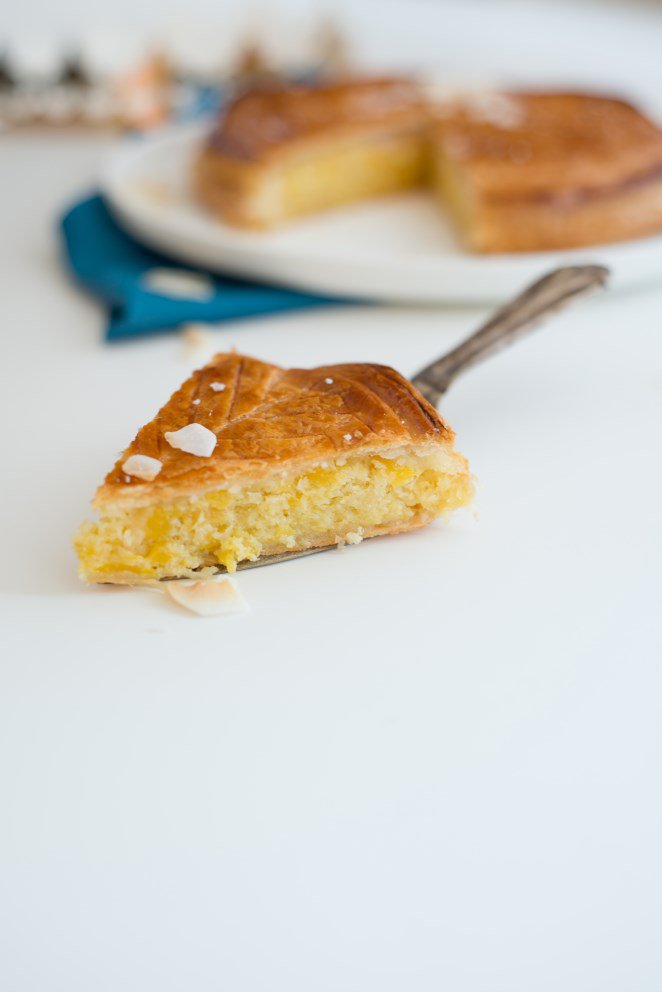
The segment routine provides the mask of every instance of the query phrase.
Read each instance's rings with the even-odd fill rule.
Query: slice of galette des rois
[[[435,410],[408,381],[391,368],[372,364],[343,364],[310,369],[286,369],[232,352],[219,355],[190,377],[134,439],[100,487],[93,504],[99,520],[83,524],[74,539],[82,578],[87,581],[133,584],[163,579],[208,576],[221,569],[233,572],[239,563],[285,552],[360,542],[363,538],[396,533],[425,525],[470,502],[473,487],[466,460],[453,448],[454,434]]]

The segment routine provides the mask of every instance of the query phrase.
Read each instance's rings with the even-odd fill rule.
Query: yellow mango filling
[[[441,143],[436,150],[432,165],[433,173],[433,187],[442,207],[451,212],[460,233],[469,236],[474,222],[474,216],[476,204],[466,177],[463,173],[444,153]]]
[[[320,464],[295,474],[281,473],[264,479],[156,505],[126,509],[106,509],[98,522],[83,524],[75,539],[81,577],[89,581],[138,581],[190,576],[205,568],[222,566],[232,573],[241,560],[257,560],[259,556],[342,542],[353,543],[382,532],[420,526],[469,502],[473,489],[463,458],[453,453],[439,452],[430,455],[389,458],[374,455]]]
[[[427,141],[419,131],[404,134],[384,136],[338,146],[299,158],[292,158],[278,170],[270,171],[256,191],[252,211],[255,223],[273,224],[289,218],[367,198],[408,189],[422,185],[426,181],[429,165],[429,151]]]

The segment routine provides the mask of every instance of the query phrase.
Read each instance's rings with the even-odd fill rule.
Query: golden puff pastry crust
[[[202,204],[224,221],[243,227],[272,227],[307,213],[385,193],[426,185],[435,191],[443,209],[450,210],[463,241],[478,252],[530,251],[606,243],[648,235],[662,230],[662,131],[627,101],[606,96],[568,92],[526,92],[467,94],[440,101],[411,79],[358,79],[316,86],[294,86],[246,93],[229,107],[198,156],[194,170],[193,185]]]
[[[428,161],[424,124],[429,110],[421,90],[412,80],[398,78],[347,80],[313,86],[285,86],[251,91],[239,97],[226,110],[196,160],[193,175],[194,191],[203,205],[222,220],[240,227],[269,228],[294,217],[372,196],[392,192],[423,183]]]
[[[473,485],[465,459],[453,449],[453,432],[417,390],[392,368],[371,364],[341,364],[309,369],[286,369],[242,355],[221,354],[187,380],[150,423],[143,427],[102,484],[94,502],[100,520],[81,525],[75,540],[83,580],[99,582],[138,583],[211,574],[221,568],[232,572],[241,562],[287,552],[341,544],[355,544],[367,537],[397,533],[430,523],[471,501]]]
[[[385,77],[345,79],[318,85],[287,85],[252,90],[240,96],[228,107],[209,139],[210,149],[229,158],[245,161],[263,161],[268,157],[276,157],[296,144],[324,136],[352,133],[376,126],[418,126],[424,117],[427,106],[421,87],[408,78]]]
[[[630,104],[616,98],[567,92],[505,94],[503,106],[468,102],[459,103],[440,116],[434,130],[437,178],[441,198],[453,211],[472,248],[481,251],[531,251],[611,242],[650,234],[662,229],[662,131]]]
[[[453,447],[454,434],[439,414],[405,378],[389,367],[371,364],[341,364],[308,369],[288,369],[235,353],[221,353],[201,369],[193,373],[152,420],[140,430],[99,488],[93,504],[99,509],[108,503],[135,506],[226,486],[244,479],[259,479],[281,466],[323,460],[409,445]],[[199,457],[172,447],[164,436],[191,423],[199,423],[214,433],[218,441],[210,458]],[[129,478],[122,467],[128,457],[139,454],[160,460],[163,466],[157,478],[150,482]]]

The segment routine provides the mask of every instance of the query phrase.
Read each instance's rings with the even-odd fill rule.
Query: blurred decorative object
[[[347,69],[349,48],[340,25],[328,20],[317,24],[289,21],[274,12],[262,12],[260,16],[242,14],[224,24],[222,31],[180,24],[159,32],[150,43],[129,32],[98,31],[80,38],[75,47],[61,48],[41,38],[6,44],[0,58],[0,127],[109,127],[144,130],[172,121],[189,120],[218,109],[226,93],[283,78],[298,79],[315,75],[329,75]]]
[[[12,68],[6,54],[0,54],[0,131],[9,126],[15,84]]]
[[[167,122],[173,105],[174,86],[175,82],[167,59],[161,53],[154,53],[143,63],[120,78],[115,86],[125,125],[135,129],[142,130]]]
[[[351,51],[347,37],[337,22],[327,19],[321,23],[315,37],[317,60],[324,74],[329,76],[340,75],[351,71]]]

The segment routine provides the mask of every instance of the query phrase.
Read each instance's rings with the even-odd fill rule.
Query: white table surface
[[[241,575],[249,616],[198,620],[151,593],[84,588],[78,583],[70,538],[96,485],[121,449],[193,366],[176,335],[109,347],[101,342],[101,311],[63,278],[52,234],[55,212],[93,178],[105,147],[101,140],[5,138],[0,156],[2,320],[2,523],[0,707],[0,987],[8,992],[149,990],[467,992],[652,992],[662,985],[662,883],[660,558],[662,522],[662,288],[581,305],[458,383],[442,406],[480,482],[477,521],[469,513],[451,525]],[[354,308],[231,324],[215,334],[215,345],[299,365],[362,359],[389,363],[408,374],[477,325],[479,311]]]

